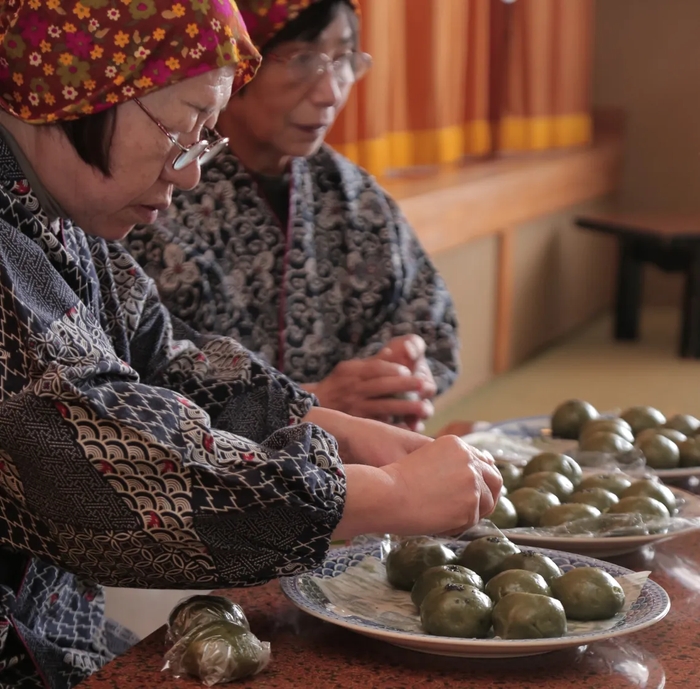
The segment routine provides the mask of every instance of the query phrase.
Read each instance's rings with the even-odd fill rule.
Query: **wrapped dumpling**
[[[214,595],[194,595],[182,601],[171,611],[168,622],[168,641],[172,644],[195,627],[215,621],[227,621],[249,630],[249,624],[242,608],[231,600],[222,596]]]
[[[187,674],[196,677],[207,686],[228,682],[257,674],[267,666],[270,660],[270,643],[262,642],[246,628],[226,620],[218,620],[194,627],[177,641],[165,654],[166,663],[164,669],[170,669],[176,677]]]

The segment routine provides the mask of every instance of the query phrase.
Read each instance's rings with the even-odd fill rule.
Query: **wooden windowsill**
[[[602,116],[596,119],[594,143],[585,147],[560,151],[512,156],[478,162],[426,175],[383,179],[382,184],[397,201],[429,254],[437,254],[481,237],[494,234],[585,201],[608,194],[619,186],[623,143],[623,125],[618,117]]]

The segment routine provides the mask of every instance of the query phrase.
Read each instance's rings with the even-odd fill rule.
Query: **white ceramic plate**
[[[551,438],[550,417],[545,415],[516,418],[493,423],[488,430],[496,430],[512,438],[537,440],[539,445],[546,447],[547,442],[557,443],[562,442]],[[663,481],[693,477],[700,477],[700,467],[690,467],[686,468],[666,469],[654,470],[655,474]]]
[[[670,608],[670,599],[662,587],[647,579],[639,596],[625,616],[612,629],[538,640],[462,639],[402,631],[369,619],[353,616],[341,616],[332,609],[328,600],[308,574],[281,580],[282,590],[293,603],[306,612],[323,620],[367,636],[409,649],[432,654],[467,657],[514,657],[540,654],[633,633],[655,624],[667,614]],[[376,543],[359,546],[351,546],[330,551],[326,561],[312,574],[317,577],[330,578],[343,573],[346,569],[357,565],[367,556],[380,557],[380,547]],[[550,557],[565,571],[578,566],[593,566],[601,568],[614,576],[631,575],[631,570],[585,556],[539,548],[532,548]],[[453,542],[446,544],[456,550],[463,547],[464,543]]]

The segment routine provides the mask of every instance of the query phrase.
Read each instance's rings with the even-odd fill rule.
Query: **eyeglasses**
[[[316,80],[330,70],[339,85],[343,86],[354,83],[366,75],[373,63],[372,57],[367,53],[355,51],[349,51],[338,57],[332,58],[326,54],[310,50],[303,50],[288,56],[281,56],[273,53],[267,54],[265,58],[284,65],[290,82],[297,83],[309,83]]]
[[[174,135],[162,124],[138,98],[131,99],[141,108],[171,142],[180,149],[180,152],[175,158],[172,163],[172,168],[178,172],[197,160],[201,167],[210,160],[217,154],[225,148],[228,143],[229,139],[225,137],[220,136],[216,130],[205,128],[207,132],[210,132],[215,138],[212,140],[208,138],[204,138],[189,146],[184,146],[178,142]]]

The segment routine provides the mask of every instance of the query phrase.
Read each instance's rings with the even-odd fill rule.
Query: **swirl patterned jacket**
[[[458,366],[457,326],[452,301],[444,283],[394,202],[370,175],[325,145],[313,157],[293,159],[290,172],[288,221],[278,217],[255,180],[231,152],[222,153],[204,170],[200,184],[193,191],[176,194],[174,202],[157,227],[136,228],[127,238],[127,247],[150,276],[156,279],[161,297],[172,313],[199,331],[230,335],[298,383],[316,382],[326,377],[340,361],[375,354],[392,337],[409,333],[419,333],[428,343],[427,356],[440,393],[454,382]]]
[[[300,422],[314,400],[231,339],[211,336],[197,342],[173,340],[169,315],[158,299],[156,287],[121,246],[87,236],[68,221],[49,222],[13,156],[0,138],[0,687],[42,686],[67,689],[101,666],[111,656],[101,585],[173,588],[208,588],[251,585],[317,565],[344,510],[345,482],[334,439],[316,426]]]

